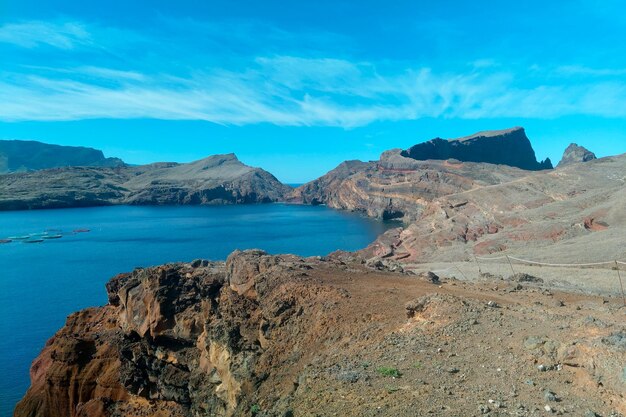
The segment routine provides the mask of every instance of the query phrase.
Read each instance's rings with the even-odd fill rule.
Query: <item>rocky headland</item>
[[[77,166],[108,167],[115,167],[124,166],[123,160],[116,158],[105,158],[102,151],[91,148],[48,144],[36,141],[10,140],[0,140],[0,174],[12,172],[22,172],[62,167]]]
[[[363,212],[370,216],[386,219],[401,219],[408,223],[420,218],[426,207],[437,198],[486,186],[501,184],[530,175],[535,170],[552,168],[550,161],[538,162],[530,142],[522,128],[513,128],[504,130],[480,132],[470,136],[452,140],[436,139],[415,145],[407,150],[395,149],[384,152],[378,161],[367,162],[353,161],[345,162],[322,177],[298,188],[292,195],[292,199],[307,204],[326,204],[334,208]]]
[[[567,163],[554,170],[529,170],[507,165],[503,158],[495,163],[464,161],[457,159],[436,160],[419,160],[406,156],[412,152],[393,149],[383,153],[378,161],[366,162],[354,161],[346,162],[322,177],[293,190],[292,200],[308,204],[325,204],[334,208],[360,212],[383,219],[396,219],[402,221],[361,253],[367,258],[383,258],[409,263],[418,262],[468,260],[477,255],[520,253],[532,259],[561,259],[565,261],[594,261],[620,258],[620,234],[626,231],[626,221],[621,214],[626,208],[625,180],[626,176],[626,155],[597,159],[589,157],[590,152],[571,145],[565,153]],[[523,160],[535,160],[535,154],[522,128],[514,128],[501,131],[483,132],[450,142],[473,149],[468,143],[502,144],[510,142],[531,150],[520,154]],[[425,142],[410,149],[430,149],[434,142]]]
[[[540,416],[549,413],[592,416],[620,416],[626,413],[625,388],[626,332],[617,300],[555,291],[528,282],[464,282],[370,268],[361,259],[349,254],[337,254],[324,258],[303,258],[287,255],[274,256],[258,251],[234,252],[225,263],[202,261],[141,269],[114,277],[107,285],[109,303],[103,307],[87,309],[69,316],[65,325],[48,343],[31,367],[32,386],[15,411],[15,417],[214,416],[392,416],[439,415]]]
[[[0,175],[0,210],[13,210],[93,206],[124,204],[138,205],[221,204],[259,203],[281,201],[291,188],[281,183],[271,174],[259,168],[250,167],[240,162],[234,154],[212,156],[188,164],[170,163],[158,163],[140,166],[121,166],[113,168],[83,167],[69,167],[22,173]]]

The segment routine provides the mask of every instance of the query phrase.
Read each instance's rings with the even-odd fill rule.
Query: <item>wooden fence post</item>
[[[623,306],[626,306],[626,298],[624,294],[624,290],[621,277],[619,266],[619,264],[616,259],[615,264],[617,273],[620,285],[621,293],[623,302]]]
[[[477,265],[479,274],[479,279],[482,274],[481,267],[477,257],[474,254],[474,258]]]
[[[508,255],[506,255],[506,258],[510,266],[511,270],[513,274],[514,276],[515,274],[515,270],[514,270],[510,259]]]

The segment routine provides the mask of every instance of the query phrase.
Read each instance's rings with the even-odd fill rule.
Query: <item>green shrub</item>
[[[378,367],[377,372],[381,375],[389,377],[398,378],[402,375],[401,374],[400,372],[397,368],[391,367]]]

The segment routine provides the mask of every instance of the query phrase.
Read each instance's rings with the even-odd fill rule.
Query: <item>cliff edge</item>
[[[31,388],[15,409],[14,417],[134,417],[257,416],[276,417],[321,415],[376,416],[454,415],[536,415],[547,403],[556,414],[575,414],[585,409],[599,416],[626,412],[622,370],[626,357],[624,328],[615,299],[608,302],[599,297],[563,293],[510,282],[438,282],[370,268],[348,253],[322,258],[303,258],[287,255],[272,256],[257,250],[233,253],[225,263],[204,261],[142,269],[114,277],[107,285],[109,305],[76,312],[47,344],[31,368]]]
[[[87,147],[65,146],[49,144],[36,141],[10,140],[0,140],[0,174],[12,172],[20,172],[62,167],[75,166],[116,167],[124,165],[123,160],[116,158],[105,158],[102,151]]]
[[[534,170],[553,169],[552,163],[549,158],[541,162],[537,161],[535,153],[529,140],[523,128],[515,127],[511,129],[479,132],[469,136],[456,139],[447,139],[436,138],[426,142],[415,145],[402,152],[402,156],[418,160],[441,160],[454,159],[465,162],[480,162],[512,166],[526,170]]]

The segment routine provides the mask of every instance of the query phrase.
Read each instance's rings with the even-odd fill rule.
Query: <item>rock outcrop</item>
[[[574,143],[573,143],[568,146],[564,152],[563,156],[557,167],[561,167],[576,163],[586,162],[597,159],[595,154],[587,149]]]
[[[522,128],[515,128],[502,131],[482,132],[468,137],[449,141],[439,139],[416,145],[408,150],[394,149],[384,152],[378,161],[369,162],[353,161],[345,162],[325,175],[296,189],[291,196],[291,200],[311,204],[325,204],[334,208],[360,212],[383,219],[402,219],[406,224],[419,218],[425,209],[434,199],[481,187],[500,184],[529,175],[529,170],[552,168],[549,160],[538,163],[531,145]]]
[[[282,200],[291,188],[282,184],[271,174],[261,169],[249,167],[240,162],[234,154],[212,156],[189,164],[159,163],[141,166],[126,166],[114,168],[72,167],[22,173],[0,175],[0,210],[9,210],[90,206],[124,204],[144,205],[213,204],[236,204],[273,202]]]
[[[406,263],[419,262],[472,260],[474,255],[483,256],[511,253],[528,259],[567,263],[594,262],[623,258],[620,242],[626,230],[626,190],[623,180],[626,176],[626,155],[600,159],[591,164],[565,166],[557,170],[529,174],[498,184],[488,185],[473,183],[473,188],[449,193],[429,200],[422,208],[418,216],[405,223],[402,229],[389,231],[361,253],[366,257],[381,257]]]
[[[498,184],[528,175],[528,171],[508,166],[448,160],[444,161],[433,160],[420,161],[402,156],[401,150],[391,150],[382,154],[379,161],[371,162],[350,161],[342,164],[325,175],[294,190],[291,196],[292,201],[308,204],[325,204],[334,208],[359,212],[382,219],[400,219],[407,223],[420,217],[425,207],[435,199],[447,195],[470,190],[478,187]]]
[[[117,158],[105,158],[103,152],[92,148],[56,145],[33,141],[11,140],[0,140],[0,174],[11,172],[20,172],[62,167],[77,166],[108,167],[115,167],[124,166],[123,161]]]
[[[524,129],[519,127],[504,130],[480,132],[466,137],[455,139],[445,139],[437,138],[414,146],[402,152],[402,156],[418,160],[441,160],[454,159],[465,162],[480,162],[507,165],[527,170],[535,170],[552,169],[552,162],[548,159],[542,162],[538,162],[531,144],[525,133]]]
[[[516,292],[500,291],[492,283],[478,284],[434,280],[427,272],[426,279],[391,272],[376,265],[369,267],[349,253],[318,259],[284,255],[274,256],[257,250],[233,253],[225,263],[204,261],[166,265],[119,275],[106,284],[110,302],[104,307],[87,309],[69,316],[64,327],[51,338],[31,368],[31,387],[15,410],[14,417],[160,417],[232,416],[391,415],[397,416],[438,415],[444,409],[452,415],[467,415],[467,409],[514,408],[517,412],[543,408],[546,402],[535,385],[552,389],[561,400],[550,404],[561,413],[570,413],[585,407],[607,416],[612,411],[626,412],[623,398],[624,330],[616,303],[606,304],[598,297],[539,291],[512,282]],[[555,306],[553,297],[567,301]]]

